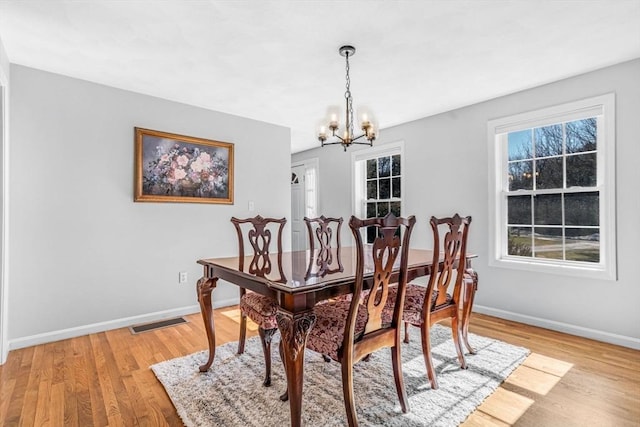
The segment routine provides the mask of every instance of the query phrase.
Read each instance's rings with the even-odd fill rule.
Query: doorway
[[[307,249],[308,243],[306,227],[304,220],[305,216],[312,218],[316,217],[318,211],[317,207],[318,181],[317,177],[318,173],[318,159],[311,159],[292,164],[291,169],[291,212],[292,250],[303,250]]]

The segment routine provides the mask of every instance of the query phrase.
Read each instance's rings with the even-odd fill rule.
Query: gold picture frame
[[[135,127],[135,179],[134,202],[167,202],[233,204],[234,176],[234,144],[182,135]]]

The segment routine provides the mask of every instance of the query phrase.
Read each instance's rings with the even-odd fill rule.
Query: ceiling
[[[446,111],[640,57],[640,0],[542,0],[314,1],[262,1],[130,0],[38,1],[0,0],[0,35],[10,62],[291,128],[291,151],[297,152],[318,146],[317,129],[327,121],[329,109],[344,106],[345,64],[337,49],[344,44],[354,45],[358,51],[350,61],[352,91],[356,113],[366,108],[384,133],[384,128]]]

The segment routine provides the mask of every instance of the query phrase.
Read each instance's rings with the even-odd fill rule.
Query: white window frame
[[[611,93],[603,95],[488,121],[489,167],[489,266],[573,276],[611,280],[617,280],[616,261],[615,161],[615,95]],[[600,226],[600,263],[592,263],[513,256],[507,255],[507,186],[508,178],[506,173],[508,157],[506,134],[510,132],[581,119],[594,116],[598,119],[597,182],[595,190],[599,192]]]
[[[366,161],[370,159],[386,156],[400,155],[401,175],[400,174],[401,196],[401,215],[403,214],[406,197],[405,194],[405,179],[406,173],[404,155],[404,141],[398,141],[389,143],[377,145],[373,147],[351,152],[352,178],[352,211],[356,217],[362,218],[366,217]]]

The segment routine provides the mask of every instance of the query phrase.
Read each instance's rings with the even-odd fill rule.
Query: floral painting
[[[136,165],[135,201],[215,203],[233,204],[233,144],[143,129],[135,127]]]

